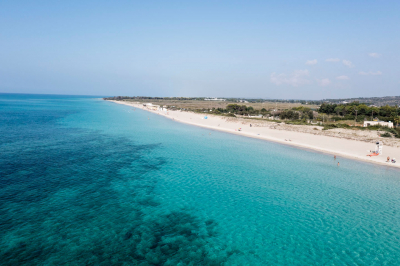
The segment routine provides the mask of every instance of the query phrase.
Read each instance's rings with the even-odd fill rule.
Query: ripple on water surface
[[[24,101],[0,101],[0,135],[0,149],[0,256],[2,265],[368,265],[399,265],[399,187],[398,172],[349,160],[342,161],[340,169],[329,156],[252,139],[246,139],[221,133],[179,124],[142,111],[91,99],[60,98],[37,98]]]

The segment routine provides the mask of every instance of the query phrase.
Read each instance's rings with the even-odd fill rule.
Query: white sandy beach
[[[242,121],[235,119],[219,116],[207,115],[207,119],[203,119],[205,115],[196,113],[179,111],[169,111],[167,112],[150,110],[141,104],[131,103],[119,101],[111,101],[120,104],[127,105],[167,117],[175,121],[211,129],[222,131],[239,135],[272,141],[284,144],[318,151],[337,156],[338,160],[341,164],[346,163],[340,160],[340,157],[346,157],[372,163],[375,163],[387,166],[400,168],[400,162],[394,163],[386,162],[386,157],[400,159],[400,148],[391,142],[391,146],[385,145],[385,139],[377,136],[369,142],[323,135],[301,132],[293,130],[285,130],[279,129],[279,123],[274,126],[258,126],[251,121]],[[375,150],[375,141],[380,141],[384,143],[383,151],[382,155],[373,157],[366,156],[370,150]],[[241,127],[241,131],[237,130]],[[252,127],[249,126],[253,123]]]

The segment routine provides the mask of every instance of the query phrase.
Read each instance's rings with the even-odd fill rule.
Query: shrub
[[[353,115],[348,115],[344,116],[344,119],[342,120],[354,120],[355,118],[355,116]]]
[[[388,132],[384,132],[386,133],[381,134],[381,137],[392,137],[392,135]]]
[[[350,126],[346,124],[342,124],[338,123],[339,124],[325,124],[323,130],[327,130],[337,128],[350,128]]]

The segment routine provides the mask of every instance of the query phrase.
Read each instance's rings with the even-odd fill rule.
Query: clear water
[[[0,94],[0,265],[400,265],[400,171],[341,158],[339,168],[331,156],[259,140],[242,137],[181,124],[147,112],[89,97]]]

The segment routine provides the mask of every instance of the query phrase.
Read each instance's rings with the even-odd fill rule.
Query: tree
[[[337,106],[334,110],[337,115],[339,116],[342,112],[343,111],[343,107],[341,106]]]
[[[398,116],[397,115],[394,119],[395,128],[396,126],[397,128],[400,122],[400,117]]]

